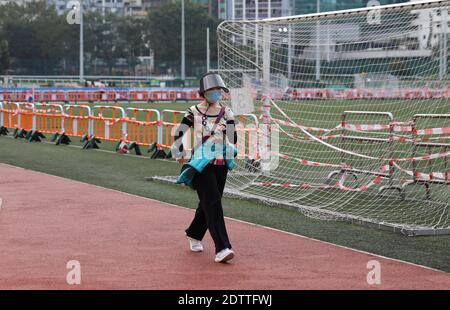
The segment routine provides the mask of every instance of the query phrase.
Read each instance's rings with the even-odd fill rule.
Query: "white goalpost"
[[[265,142],[274,131],[278,132],[278,148],[269,150],[271,159],[276,158],[277,165],[264,168],[262,154],[237,159],[237,168],[229,174],[228,189],[234,195],[298,209],[309,216],[329,220],[346,220],[374,225],[410,235],[450,234],[450,81],[448,73],[448,41],[450,0],[431,0],[342,11],[248,21],[224,21],[218,27],[219,72],[233,92],[244,98],[260,123],[266,124],[258,130],[258,147],[271,145]]]

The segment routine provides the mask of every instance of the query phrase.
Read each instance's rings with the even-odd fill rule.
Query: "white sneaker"
[[[227,248],[223,250],[216,254],[215,258],[215,262],[220,263],[222,263],[232,259],[234,257],[234,253],[231,249]]]
[[[201,241],[188,237],[187,237],[189,241],[190,245],[190,250],[194,252],[201,252],[203,251],[203,247],[201,243]]]

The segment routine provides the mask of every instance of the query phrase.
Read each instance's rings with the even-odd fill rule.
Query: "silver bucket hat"
[[[219,88],[223,89],[226,93],[229,93],[229,91],[220,75],[215,73],[206,73],[200,80],[200,84],[199,95],[203,97],[205,92],[208,90],[219,87]]]

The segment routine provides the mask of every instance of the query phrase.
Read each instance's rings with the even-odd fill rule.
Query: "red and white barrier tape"
[[[333,131],[340,129],[341,127],[347,130],[357,132],[374,131],[389,130],[393,125],[393,132],[409,132],[413,131],[412,126],[405,124],[410,124],[410,122],[401,123],[397,122],[394,122],[390,124],[350,124],[344,121],[344,126],[341,124],[332,129],[319,128],[315,127],[308,127],[273,118],[271,118],[275,123],[295,128],[302,128],[308,131],[324,132],[325,134],[320,137],[316,137],[322,140],[327,140],[339,137],[338,135],[330,136],[326,136]],[[445,127],[441,128],[429,128],[418,130],[416,130],[417,135],[447,134],[450,134],[450,127]],[[393,139],[399,141],[414,142],[415,140],[410,138],[394,136]],[[443,139],[442,137],[436,137],[432,138],[419,138],[415,141],[426,141],[436,139],[436,140]]]
[[[344,166],[336,164],[323,163],[312,161],[302,159],[293,157],[288,155],[275,152],[271,152],[272,154],[284,159],[289,159],[294,160],[298,162],[302,165],[306,166],[321,167],[326,167],[341,168]],[[345,168],[351,169],[351,166],[345,166]]]
[[[344,168],[351,169],[351,165],[346,165],[346,166],[334,164],[323,163],[312,161],[297,158],[279,153],[273,152],[271,153],[284,159],[289,159],[294,160],[305,166],[322,167]],[[435,178],[446,180],[450,180],[450,172],[435,172],[427,173],[415,172],[415,176],[423,180],[431,180]],[[406,173],[411,176],[414,176],[414,172],[405,169],[399,166],[395,161],[391,161],[396,168]],[[380,168],[380,172],[385,172],[389,170],[389,165],[385,165]],[[428,156],[422,156],[421,159]],[[416,159],[418,158],[413,158]]]
[[[390,126],[389,125],[375,124],[348,124],[347,122],[343,122],[343,128],[350,131],[373,131],[386,130],[390,128]]]
[[[296,184],[284,183],[263,182],[253,182],[250,184],[255,186],[274,187],[293,188],[301,188],[306,189],[317,188],[324,189],[328,188],[332,188],[335,186],[327,185],[314,185],[307,183]]]
[[[422,156],[414,157],[409,157],[397,159],[392,159],[395,161],[419,161],[436,159],[440,158],[444,158],[450,156],[450,151],[446,152],[443,152],[426,155]]]
[[[441,128],[428,128],[417,130],[416,131],[417,135],[427,135],[446,134],[450,134],[450,127],[443,127]]]
[[[393,127],[393,131],[396,132],[411,132],[412,130],[412,126],[397,126],[397,125]]]
[[[345,180],[345,174],[343,174],[340,180],[336,184],[336,186],[342,190],[346,191],[361,192],[366,190],[380,183],[382,176],[379,175],[374,178],[371,182],[365,185],[360,185],[359,187],[355,188],[346,187],[344,184]],[[388,165],[384,165],[380,167],[380,172],[384,173],[384,172],[388,171],[390,166]]]
[[[376,176],[370,183],[366,185],[362,185],[357,188],[350,188],[345,186],[340,182],[339,182],[335,185],[342,190],[347,191],[361,192],[367,190],[367,189],[376,185],[380,182],[382,177],[380,176]]]
[[[376,176],[370,183],[354,188],[347,187],[343,184],[345,181],[345,175],[343,175],[339,181],[334,185],[315,185],[307,183],[294,184],[290,183],[284,183],[262,182],[252,182],[251,185],[257,186],[274,187],[291,188],[314,189],[326,189],[337,188],[346,191],[361,192],[366,190],[380,183],[382,176]],[[380,170],[390,169],[388,165],[382,166]]]
[[[102,118],[100,119],[94,118],[94,120],[97,120],[104,121],[105,125],[109,126],[113,126],[117,124],[118,123],[123,121],[123,119],[119,118],[121,119],[114,119],[114,120]]]
[[[395,162],[393,162],[393,165],[399,170],[411,176],[414,176],[420,180],[426,181],[430,181],[434,179],[439,179],[445,181],[450,181],[450,172],[435,172],[425,173],[417,171],[415,172],[403,168]]]
[[[313,140],[314,140],[337,151],[341,152],[362,158],[368,159],[379,160],[384,160],[407,161],[415,161],[428,160],[446,157],[450,155],[450,151],[448,152],[443,152],[424,156],[416,157],[412,158],[412,157],[403,158],[397,159],[399,158],[389,158],[377,157],[361,154],[343,149],[330,144],[323,141],[319,138],[313,135],[306,130],[302,127],[298,127],[308,136]],[[267,97],[264,97],[263,100],[269,100],[274,107],[292,124],[296,124],[295,123],[274,101]]]
[[[350,131],[373,131],[390,130],[392,126],[392,128],[393,132],[409,132],[412,130],[412,126],[407,126],[397,125],[400,123],[382,124],[350,124],[346,122],[343,122],[343,126],[342,127]]]
[[[315,131],[324,133],[326,132],[330,132],[331,130],[329,129],[313,127],[309,127],[285,121],[277,119],[271,117],[270,119],[276,123],[286,126],[287,126],[295,128],[302,128],[309,131]]]
[[[442,140],[449,140],[450,138],[450,136],[441,136],[439,137],[421,137],[416,139],[416,141],[425,141]]]
[[[346,150],[330,144],[326,142],[315,136],[308,131],[301,127],[299,127],[299,128],[303,133],[311,138],[311,139],[316,141],[330,148],[340,152],[358,157],[368,159],[372,159],[379,160],[380,158],[375,157],[362,154]],[[295,122],[272,100],[268,97],[263,97],[264,102],[269,101],[270,101],[273,106],[290,122],[295,125]]]

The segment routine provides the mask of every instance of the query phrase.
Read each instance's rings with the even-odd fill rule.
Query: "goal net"
[[[232,91],[230,104],[234,104],[236,93],[242,99],[239,104],[248,108],[237,112],[240,126],[261,125],[253,134],[251,130],[240,131],[239,146],[246,156],[239,156],[236,169],[230,174],[229,186],[233,194],[297,208],[309,216],[322,219],[345,220],[374,224],[411,235],[450,234],[450,81],[448,75],[448,41],[450,1],[420,1],[401,4],[252,21],[224,21],[218,28],[219,71]],[[278,133],[278,144],[270,143]],[[256,145],[256,152],[247,152]]]

